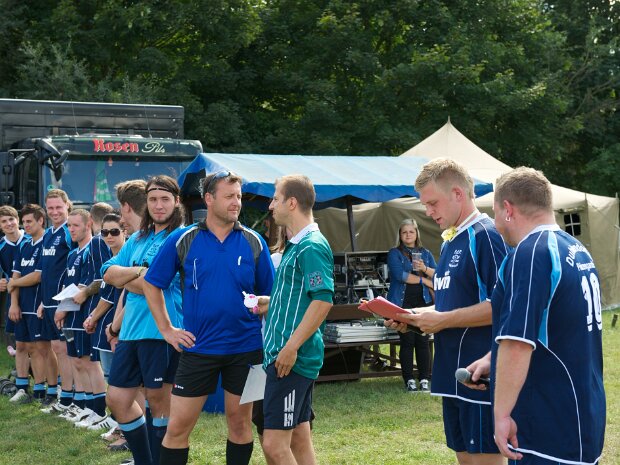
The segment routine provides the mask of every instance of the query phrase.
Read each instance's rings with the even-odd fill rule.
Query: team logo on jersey
[[[54,241],[53,244],[55,246],[60,244],[61,238],[60,236],[57,236]]]
[[[458,267],[462,254],[463,250],[462,249],[458,249],[454,251],[449,263],[449,267],[453,268]]]
[[[310,288],[316,288],[320,287],[323,283],[323,279],[321,273],[318,271],[314,272],[313,272],[308,275],[309,283]]]
[[[24,258],[22,258],[21,263],[21,267],[30,267],[34,266],[35,258],[34,260],[34,257],[29,260],[27,260]]]
[[[73,277],[77,274],[76,273],[75,267],[73,267],[67,270],[67,276],[69,277]]]
[[[438,291],[450,288],[449,287],[451,278],[449,275],[449,270],[443,277],[439,277],[435,274],[434,281],[434,288],[437,292]]]
[[[294,390],[283,398],[284,404],[284,418],[283,427],[289,427],[293,426],[293,420],[295,404],[295,390]]]
[[[48,249],[44,248],[43,251],[42,255],[45,256],[55,256],[56,249],[53,247],[52,247]]]

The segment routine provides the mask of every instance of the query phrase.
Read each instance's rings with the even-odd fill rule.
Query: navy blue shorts
[[[70,357],[79,358],[86,356],[90,356],[92,348],[91,347],[91,339],[89,334],[82,330],[63,330],[63,331],[67,337],[67,353]],[[72,337],[68,336],[71,331]]]
[[[216,393],[218,379],[221,373],[222,381],[222,388],[232,394],[241,396],[247,379],[250,366],[262,363],[263,351],[261,350],[229,355],[209,355],[187,352],[183,352],[180,357],[176,374],[172,394],[183,397],[199,397]]]
[[[99,362],[101,361],[99,349],[95,348],[92,347],[92,339],[94,335],[95,334],[90,334],[91,339],[90,358],[91,361],[95,362]]]
[[[485,453],[495,454],[500,453],[494,441],[494,427],[492,413],[492,407],[488,405],[469,402],[450,397],[443,397],[443,417],[447,446],[456,452],[467,452],[472,454]]]
[[[314,381],[291,371],[289,375],[278,379],[274,362],[266,368],[267,377],[265,389],[265,396],[263,402],[264,429],[283,430],[293,429],[299,424],[310,421],[312,413],[312,397]]]
[[[508,460],[508,465],[564,465],[556,460],[552,460],[536,456],[536,455],[526,453],[522,453],[523,457],[521,460]],[[599,463],[600,462],[596,462],[595,465]]]
[[[57,327],[54,321],[54,316],[57,309],[53,307],[51,308],[44,308],[43,315],[41,330],[41,339],[46,341],[57,340],[65,340],[65,339],[61,332]]]
[[[41,331],[42,321],[36,315],[28,314],[22,314],[22,318],[15,326],[15,340],[21,342],[35,342],[41,340]]]
[[[109,385],[121,388],[134,388],[142,385],[146,388],[155,389],[161,388],[164,383],[169,384],[173,383],[179,359],[179,353],[164,340],[150,340],[124,341],[119,341],[116,347],[113,358],[108,381]]]

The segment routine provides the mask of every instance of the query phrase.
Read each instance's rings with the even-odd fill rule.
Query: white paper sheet
[[[53,299],[58,301],[62,301],[66,299],[72,299],[76,294],[80,292],[80,288],[74,284],[71,284],[71,285],[64,288],[60,293],[53,297]]]
[[[80,305],[75,303],[72,298],[66,298],[68,299],[61,300],[58,305],[56,311],[60,311],[71,312],[79,311],[81,307]]]
[[[263,399],[265,390],[266,378],[266,374],[261,364],[251,366],[239,404],[243,404]]]

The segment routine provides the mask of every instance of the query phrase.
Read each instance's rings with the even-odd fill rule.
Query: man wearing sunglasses
[[[240,224],[238,220],[241,207],[241,178],[225,170],[205,177],[202,183],[202,190],[208,213],[205,221],[173,233],[163,246],[146,275],[144,290],[152,313],[163,336],[176,349],[182,352],[172,394],[170,424],[162,445],[160,463],[170,465],[187,464],[189,450],[189,436],[197,420],[208,395],[215,393],[220,373],[225,394],[225,411],[228,427],[228,439],[226,449],[226,464],[231,465],[248,465],[254,447],[251,421],[252,403],[240,404],[240,398],[251,367],[262,362],[261,322],[258,315],[244,305],[244,294],[270,294],[274,272],[266,242],[259,234]],[[169,318],[161,289],[167,289],[178,270],[182,275],[184,329]]]
[[[176,181],[168,176],[161,175],[152,177],[146,184],[146,213],[142,219],[139,231],[133,234],[118,254],[103,265],[102,272],[105,282],[118,288],[124,287],[127,294],[123,323],[120,329],[119,340],[113,357],[109,375],[108,404],[118,423],[132,452],[135,465],[159,463],[159,450],[167,427],[170,408],[170,393],[179,355],[164,339],[151,315],[144,294],[144,275],[165,241],[183,222],[183,210],[179,199],[180,190]],[[182,327],[181,298],[178,273],[162,294],[169,317],[175,326]],[[148,429],[144,414],[136,400],[140,385],[144,386],[152,415],[152,427]]]

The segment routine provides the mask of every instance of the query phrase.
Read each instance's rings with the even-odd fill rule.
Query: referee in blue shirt
[[[244,306],[244,294],[266,295],[270,293],[273,282],[274,271],[267,245],[259,234],[238,222],[241,205],[241,178],[225,170],[208,176],[203,180],[202,188],[208,212],[205,222],[193,225],[173,233],[162,247],[145,277],[144,292],[155,321],[166,341],[182,352],[172,393],[170,422],[161,449],[161,464],[175,465],[188,463],[189,437],[208,395],[215,393],[220,373],[225,394],[225,411],[228,427],[228,439],[226,449],[226,464],[231,465],[248,465],[253,449],[253,440],[251,423],[252,403],[240,404],[240,399],[251,366],[262,363],[262,339],[260,317]],[[168,318],[162,290],[167,288],[177,271],[181,274],[182,308],[185,329],[181,328]]]

